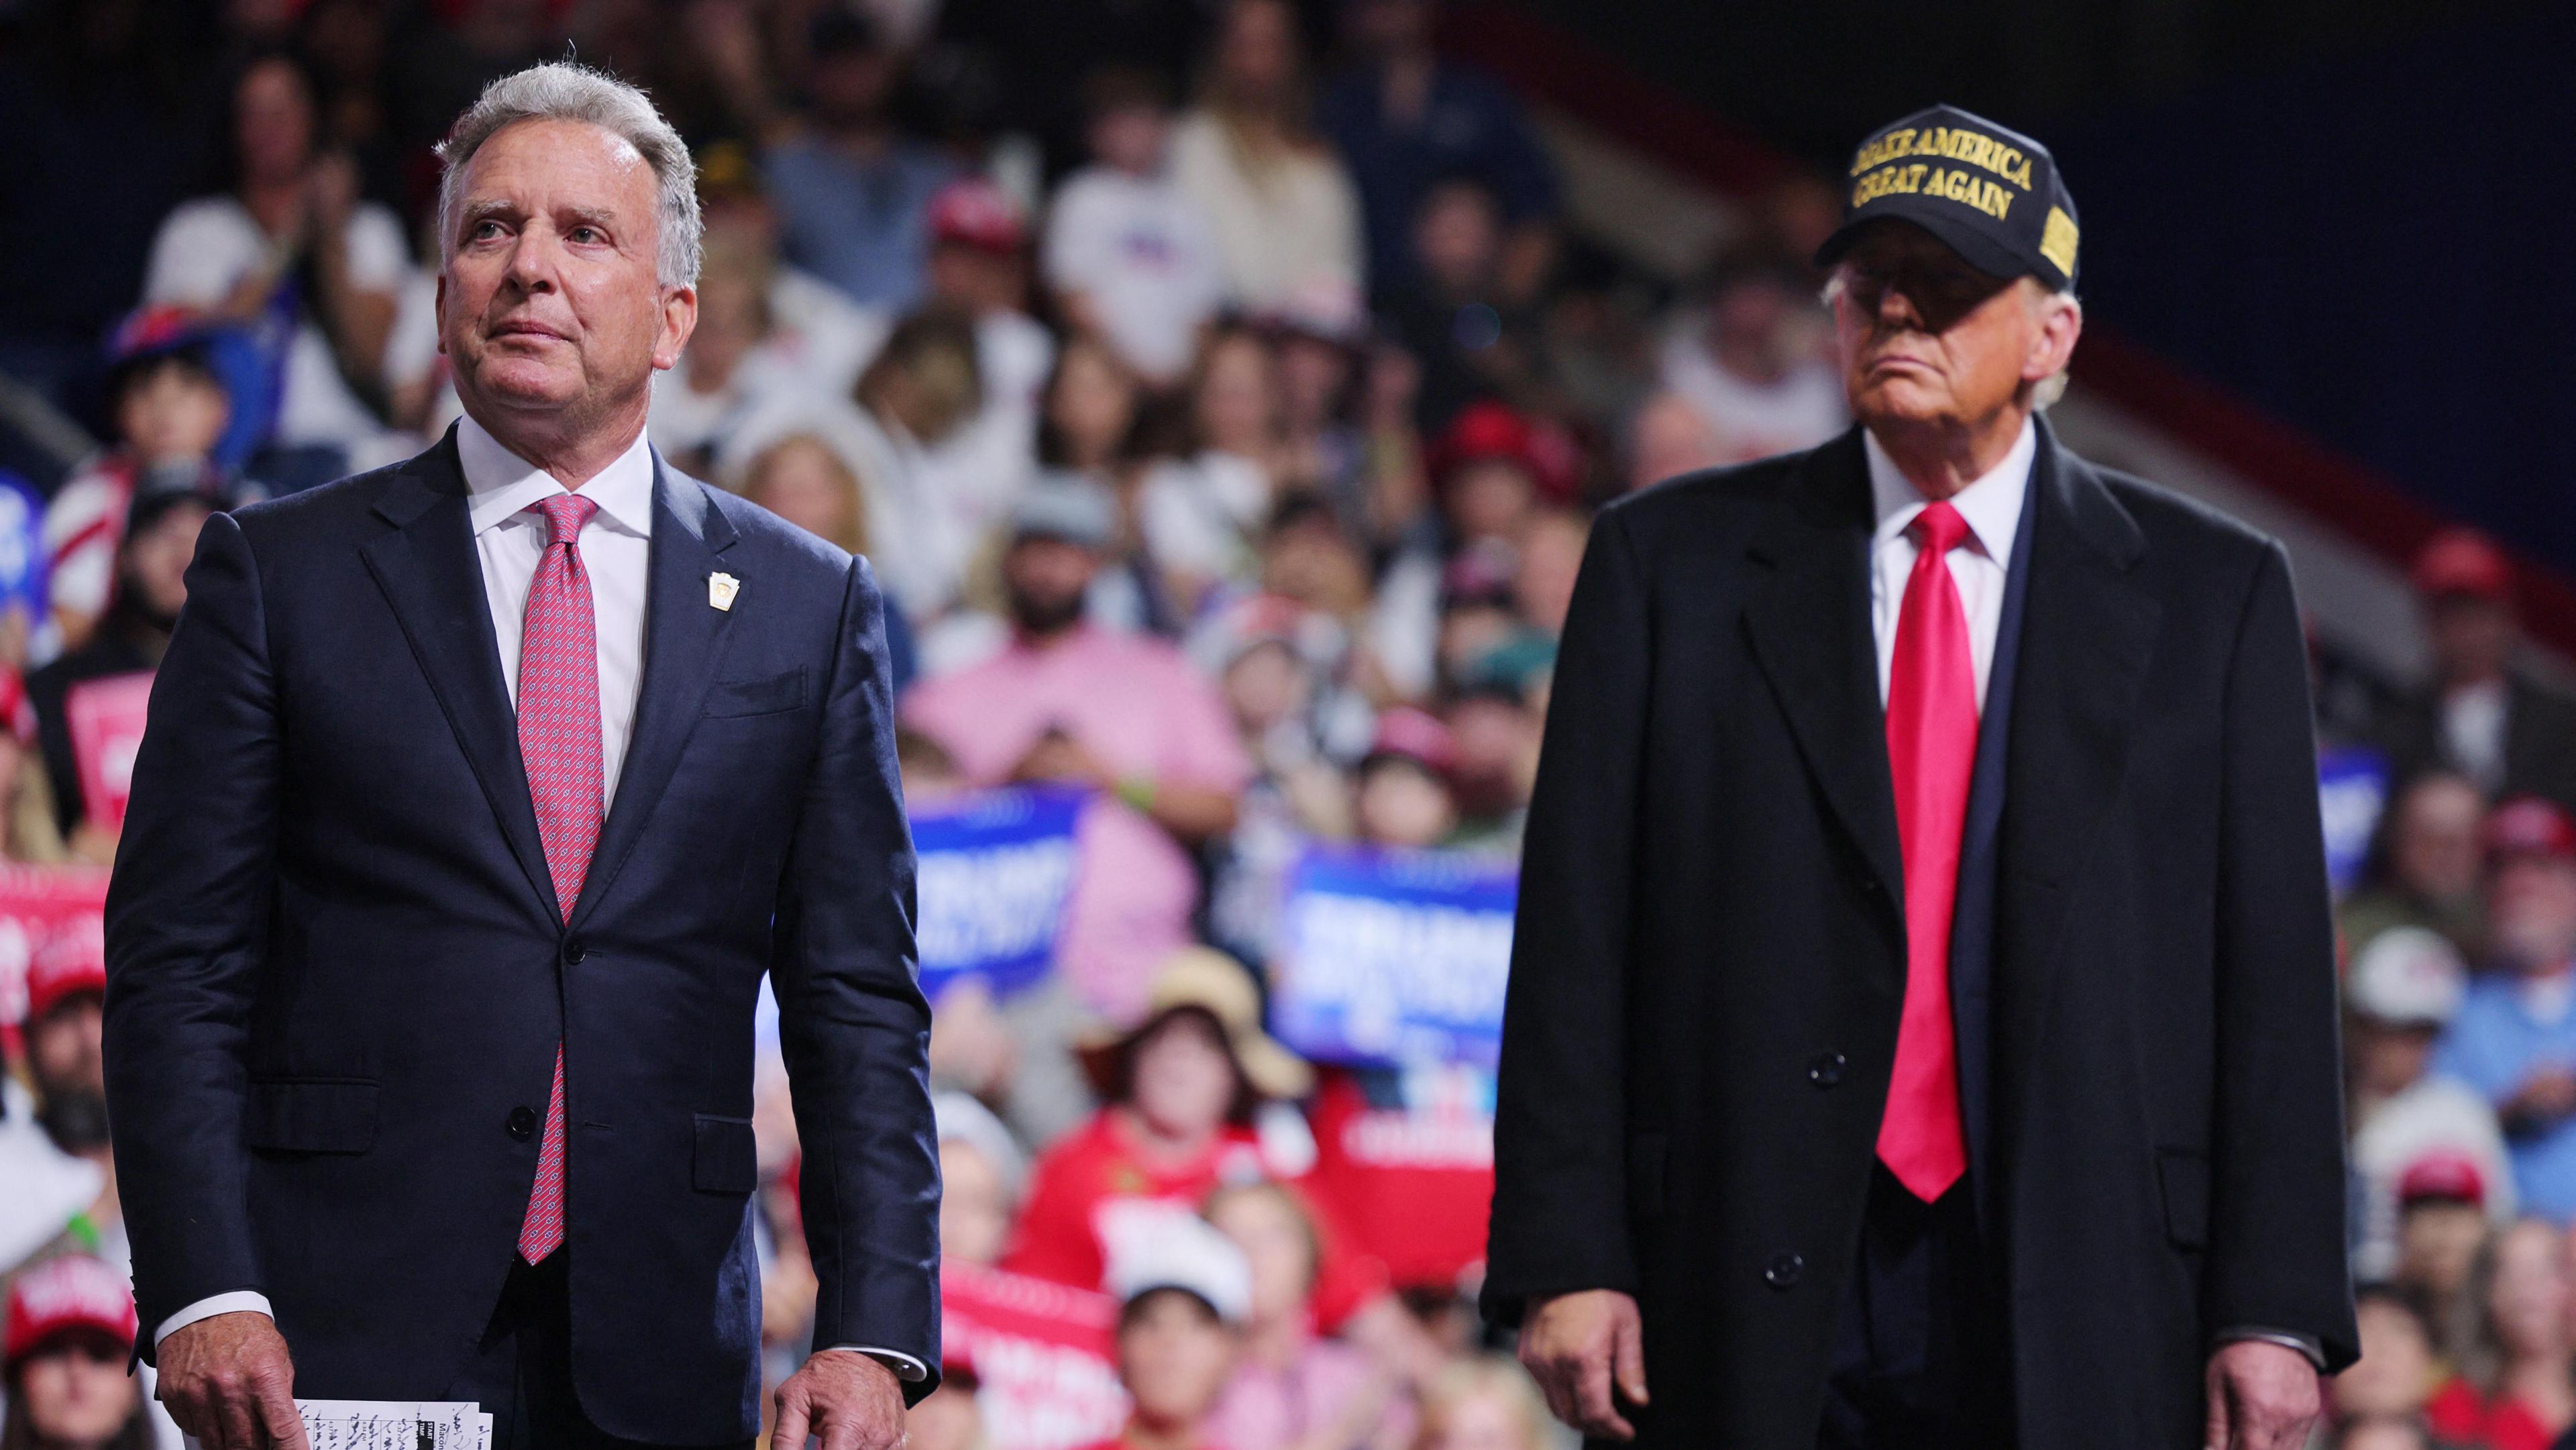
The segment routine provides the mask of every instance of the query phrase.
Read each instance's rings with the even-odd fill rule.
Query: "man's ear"
[[[692,285],[664,290],[662,305],[662,328],[653,353],[653,367],[658,370],[667,370],[675,366],[693,333],[698,311],[697,293]]]
[[[2023,376],[2026,381],[2037,382],[2054,376],[2067,368],[2082,328],[2082,311],[2080,303],[2070,295],[2050,294],[2041,303],[2040,324],[2024,366]]]

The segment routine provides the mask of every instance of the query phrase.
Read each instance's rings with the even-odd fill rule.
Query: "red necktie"
[[[1928,504],[1909,529],[1920,550],[1903,593],[1886,708],[1887,741],[1902,849],[1908,953],[1902,1018],[1888,1099],[1877,1145],[1878,1156],[1909,1191],[1930,1203],[1963,1176],[1965,1163],[1949,974],[1950,933],[1979,722],[1971,644],[1964,609],[1945,556],[1969,536],[1968,525],[1948,502]]]
[[[580,893],[603,816],[603,767],[594,610],[590,582],[577,548],[577,535],[599,506],[592,500],[567,491],[533,505],[548,524],[549,539],[532,582],[525,613],[518,691],[519,738],[546,862],[560,909],[568,920]],[[536,1177],[519,1238],[519,1253],[532,1265],[548,1257],[564,1240],[565,1110],[563,1053],[559,1045]]]

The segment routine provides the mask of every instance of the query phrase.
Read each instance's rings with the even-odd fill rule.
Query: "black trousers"
[[[1880,1165],[1874,1167],[1860,1253],[1843,1305],[1819,1450],[2008,1450],[2014,1441],[2007,1326],[1997,1281],[1979,1240],[1970,1183],[1963,1179],[1934,1203],[1922,1203]]]
[[[494,1450],[624,1450],[649,1444],[611,1436],[591,1423],[580,1407],[571,1376],[567,1250],[560,1248],[536,1267],[515,1259],[490,1324],[479,1345],[477,1360],[443,1398],[475,1401],[494,1416]],[[651,1326],[637,1325],[634,1333],[651,1333]],[[746,1450],[754,1441],[731,1442]]]

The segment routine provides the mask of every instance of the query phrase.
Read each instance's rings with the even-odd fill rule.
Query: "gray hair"
[[[659,224],[657,279],[663,287],[695,286],[701,263],[703,225],[695,183],[695,163],[683,140],[640,89],[599,71],[567,61],[535,65],[492,81],[434,150],[443,165],[437,211],[442,259],[453,255],[457,240],[455,231],[465,169],[479,148],[501,130],[525,120],[559,120],[600,126],[631,145],[652,170],[657,184]]]

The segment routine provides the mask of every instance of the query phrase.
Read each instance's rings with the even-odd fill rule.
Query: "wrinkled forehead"
[[[631,142],[606,127],[584,121],[544,117],[515,121],[488,136],[469,158],[460,181],[459,199],[463,208],[500,200],[522,204],[622,209],[634,207],[649,215],[657,184],[649,163]]]

